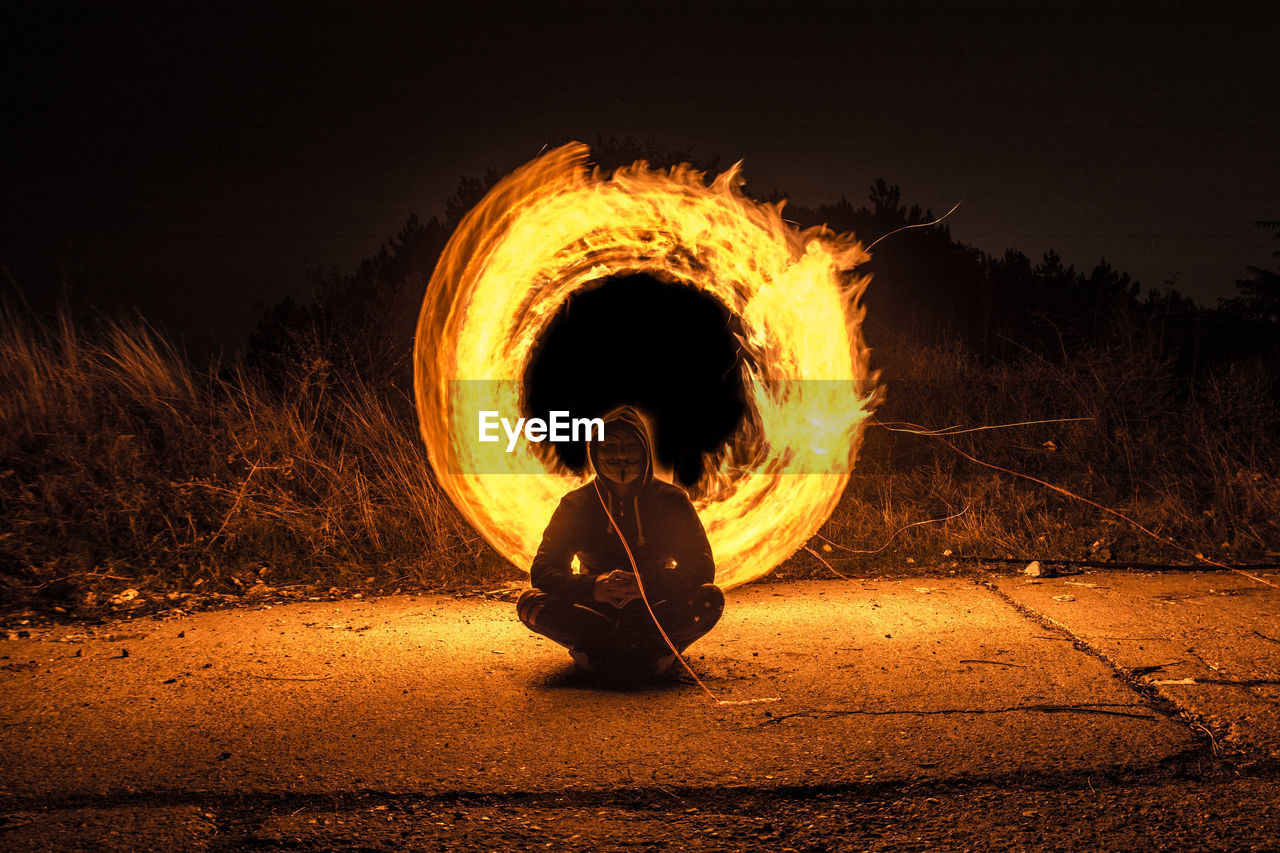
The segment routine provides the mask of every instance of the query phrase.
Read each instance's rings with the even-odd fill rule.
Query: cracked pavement
[[[0,642],[1,842],[11,849],[227,849],[289,847],[340,849],[634,848],[647,838],[701,849],[911,849],[917,835],[925,846],[1033,846],[1060,831],[1063,843],[1089,840],[1072,822],[1090,815],[1092,831],[1118,820],[1103,846],[1127,844],[1174,817],[1188,825],[1153,836],[1208,847],[1273,843],[1277,831],[1251,817],[1280,803],[1275,769],[1280,762],[1280,591],[1228,573],[1137,574],[1099,572],[1034,580],[1009,575],[755,584],[732,592],[721,625],[689,650],[690,664],[717,698],[741,704],[717,704],[686,676],[631,687],[597,685],[575,671],[563,649],[522,629],[510,601],[418,595],[340,602],[322,601],[31,631],[30,637]],[[742,814],[709,835],[680,830],[711,815]],[[579,831],[546,830],[552,813]],[[819,802],[826,824],[804,817]],[[1215,811],[1224,800],[1240,805],[1224,817]],[[757,823],[770,815],[774,831],[761,834]],[[1184,809],[1194,797],[1215,808]]]

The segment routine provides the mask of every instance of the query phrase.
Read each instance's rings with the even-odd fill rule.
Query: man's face
[[[630,427],[611,427],[606,433],[597,453],[597,460],[600,469],[599,473],[608,479],[623,485],[633,482],[643,473],[646,460],[645,447],[640,437]]]

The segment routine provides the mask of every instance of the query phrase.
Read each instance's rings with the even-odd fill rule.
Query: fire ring
[[[816,228],[802,231],[781,220],[781,205],[760,204],[743,195],[739,163],[707,184],[702,174],[685,165],[657,172],[641,161],[608,175],[586,169],[588,148],[576,143],[546,153],[499,182],[459,225],[433,272],[416,330],[415,389],[421,434],[440,484],[466,518],[501,553],[526,570],[560,497],[583,481],[523,446],[514,451],[477,441],[477,410],[523,415],[521,380],[535,344],[561,304],[574,292],[606,276],[640,273],[692,285],[720,299],[741,321],[749,364],[743,368],[750,416],[711,465],[695,505],[707,531],[718,567],[717,582],[728,589],[765,575],[803,545],[831,514],[848,480],[877,391],[861,329],[863,312],[857,301],[868,281],[849,272],[867,255],[854,237]]]

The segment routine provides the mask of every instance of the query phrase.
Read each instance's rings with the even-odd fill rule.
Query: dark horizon
[[[400,6],[282,5],[173,11],[160,6],[112,10],[71,3],[10,13],[6,101],[10,141],[1,261],[26,297],[41,302],[63,287],[73,307],[136,308],[199,353],[240,343],[264,311],[287,295],[307,297],[308,271],[349,272],[397,233],[409,215],[440,216],[460,177],[509,172],[552,143],[612,137],[653,140],[725,167],[742,158],[750,196],[785,193],[796,207],[863,199],[876,177],[901,186],[903,201],[939,212],[964,202],[948,222],[953,238],[995,255],[1013,247],[1035,259],[1052,249],[1080,271],[1104,259],[1152,290],[1172,286],[1208,305],[1231,295],[1249,265],[1270,266],[1274,240],[1255,220],[1280,218],[1280,84],[1270,47],[1280,14],[1226,10],[1204,18],[1193,9],[1035,10],[1002,3],[974,8],[871,4],[854,9],[703,6],[696,13],[534,16],[515,7],[411,17]]]

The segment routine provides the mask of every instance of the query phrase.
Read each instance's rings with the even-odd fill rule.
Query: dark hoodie
[[[531,566],[531,585],[547,593],[578,602],[593,602],[595,577],[619,569],[631,572],[631,563],[605,511],[606,504],[626,539],[640,572],[645,591],[651,603],[694,591],[701,584],[714,582],[715,566],[703,525],[683,490],[654,478],[652,445],[647,426],[635,410],[624,406],[604,416],[607,431],[611,423],[622,420],[640,436],[646,452],[646,465],[632,493],[623,497],[617,484],[600,474],[596,458],[598,442],[588,445],[588,455],[597,476],[585,485],[565,495],[553,515]],[[580,560],[581,574],[574,574],[570,563],[576,554]]]

